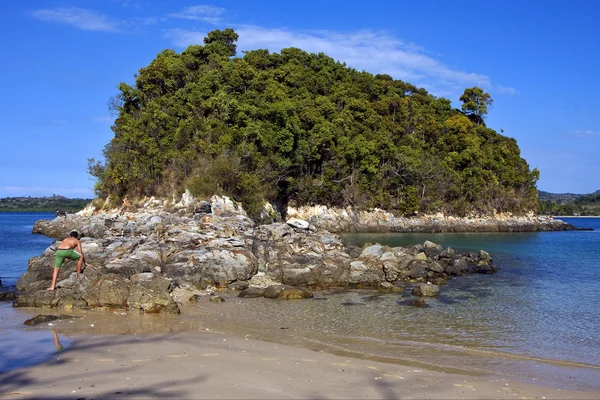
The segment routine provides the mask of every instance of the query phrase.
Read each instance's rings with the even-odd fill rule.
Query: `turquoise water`
[[[442,296],[431,304],[434,309],[425,312],[429,318],[417,317],[421,325],[432,324],[425,327],[424,339],[482,354],[489,353],[511,361],[499,369],[508,371],[515,367],[519,374],[537,375],[526,368],[545,370],[548,379],[560,379],[584,385],[600,387],[600,218],[563,218],[577,227],[594,228],[594,231],[543,232],[531,233],[425,234],[359,234],[345,235],[345,239],[355,243],[376,242],[393,246],[420,243],[428,240],[463,251],[486,249],[500,268],[498,273],[492,276],[473,275],[451,280],[442,290]],[[578,367],[570,371],[562,371],[557,367],[571,364]],[[445,329],[443,335],[433,331],[439,328]]]
[[[232,296],[219,306],[219,312],[213,319],[203,315],[204,321],[218,328],[272,341],[307,346],[315,349],[400,363],[408,362],[418,367],[452,369],[470,373],[485,373],[562,387],[599,390],[600,383],[600,219],[574,219],[568,221],[579,227],[592,227],[595,231],[542,232],[532,233],[417,234],[345,234],[344,240],[358,244],[369,242],[395,246],[422,243],[428,240],[463,251],[488,250],[500,269],[495,275],[473,275],[451,279],[442,289],[439,298],[427,299],[428,308],[416,308],[410,305],[412,298],[410,283],[402,294],[388,294],[366,290],[317,292],[314,301],[282,302],[265,299],[240,299]]]
[[[368,357],[432,368],[451,368],[474,373],[483,372],[520,379],[527,379],[556,386],[599,390],[600,384],[600,218],[565,219],[576,226],[597,229],[593,231],[519,233],[435,234],[346,234],[344,240],[360,244],[368,242],[394,246],[421,243],[428,240],[463,251],[488,250],[500,269],[495,275],[473,275],[452,279],[443,288],[439,298],[427,300],[429,307],[421,309],[406,305],[412,298],[409,285],[402,294],[387,294],[366,290],[317,292],[314,300],[285,302],[262,299],[238,299],[234,294],[221,293],[227,301],[216,306],[187,310],[179,318],[192,328],[200,316],[203,322],[214,328],[267,340],[305,346],[315,349],[362,357]],[[50,327],[26,328],[22,321],[40,312],[10,308],[10,303],[0,303],[0,371],[12,368],[25,361],[32,363],[56,354]],[[36,219],[53,218],[53,214],[18,214],[0,213],[0,274],[5,284],[13,284],[26,269],[28,258],[40,254],[53,240],[29,233]],[[61,337],[61,342],[68,344],[68,339]]]

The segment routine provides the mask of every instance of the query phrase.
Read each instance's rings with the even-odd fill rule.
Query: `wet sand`
[[[10,398],[209,398],[332,398],[433,399],[534,398],[589,399],[598,398],[599,393],[577,392],[483,377],[464,376],[366,360],[351,359],[330,354],[211,332],[181,332],[179,333],[128,335],[92,335],[85,337],[77,337],[69,349],[58,352],[48,361],[35,366],[10,371],[0,375],[0,396]]]
[[[36,327],[33,332],[46,334],[55,351],[49,359],[32,366],[18,368],[0,373],[0,398],[182,398],[236,398],[295,398],[456,399],[484,399],[501,398],[524,399],[598,399],[600,393],[568,390],[508,380],[481,374],[463,374],[441,370],[430,370],[407,365],[354,358],[214,331],[201,320],[183,322],[178,316],[135,315],[107,312],[81,313],[82,319],[56,321]],[[67,340],[72,340],[70,346],[60,349]],[[37,309],[38,313],[53,314],[45,310]],[[30,315],[34,310],[23,310]]]

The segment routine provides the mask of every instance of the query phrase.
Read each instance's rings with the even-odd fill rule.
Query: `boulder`
[[[384,247],[380,245],[372,245],[363,249],[363,250],[359,258],[379,258],[383,255],[384,251]]]
[[[417,296],[424,297],[431,297],[438,296],[440,292],[439,286],[431,284],[422,284],[415,286],[412,291],[412,294]]]
[[[252,298],[263,297],[265,292],[265,288],[253,287],[251,286],[246,289],[242,291],[238,294],[238,297],[245,298]]]
[[[0,292],[0,301],[12,301],[16,299],[17,297],[17,292],[12,291],[9,291],[5,292]]]
[[[276,299],[285,300],[291,300],[311,298],[315,296],[313,294],[310,290],[303,288],[284,288]]]
[[[464,275],[468,273],[469,267],[468,263],[463,259],[456,259],[448,265],[446,266],[444,270],[446,274],[451,275],[457,276],[460,275]]]
[[[309,228],[309,223],[306,221],[298,219],[296,219],[292,218],[294,219],[289,219],[286,223],[290,226],[294,228],[306,230],[310,229]]]
[[[54,315],[39,315],[37,316],[32,318],[25,321],[24,324],[30,326],[53,321],[59,319],[59,317]]]
[[[422,308],[426,306],[426,303],[424,299],[420,298],[416,299],[413,299],[411,303],[411,305],[415,306],[416,307]]]
[[[275,299],[280,295],[283,290],[287,288],[287,286],[283,285],[271,285],[264,290],[264,294],[263,294],[265,298],[274,299]]]

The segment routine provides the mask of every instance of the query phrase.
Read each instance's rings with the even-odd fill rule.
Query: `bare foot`
[[[46,289],[47,291],[51,291],[55,290],[55,288],[51,288],[53,287]]]

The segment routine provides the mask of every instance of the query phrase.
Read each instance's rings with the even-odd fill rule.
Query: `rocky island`
[[[89,308],[123,309],[151,313],[160,312],[179,313],[177,292],[206,293],[206,289],[240,290],[240,297],[264,296],[274,298],[292,298],[313,297],[309,289],[344,288],[373,288],[379,290],[400,291],[406,282],[416,285],[414,293],[418,295],[436,295],[448,278],[471,273],[492,273],[497,271],[489,254],[484,251],[462,254],[430,242],[408,247],[389,247],[376,244],[360,248],[344,244],[339,236],[320,227],[320,218],[309,217],[307,221],[292,217],[286,222],[257,225],[246,214],[242,208],[227,197],[214,196],[208,201],[198,201],[186,192],[178,203],[151,198],[113,210],[96,211],[91,206],[75,214],[37,222],[32,231],[60,239],[74,229],[79,231],[87,265],[82,275],[76,276],[74,263],[61,268],[56,291],[46,291],[51,278],[55,244],[29,262],[28,271],[16,282],[19,295],[13,306],[68,309]],[[556,228],[561,221],[538,220],[538,229]],[[296,294],[281,291],[300,287]]]
[[[536,217],[539,173],[522,158],[516,141],[487,127],[484,120],[493,99],[479,87],[465,88],[460,110],[453,107],[450,100],[433,96],[425,90],[387,75],[360,72],[323,54],[312,54],[296,48],[283,49],[278,54],[259,49],[244,52],[244,57],[237,57],[237,33],[230,28],[210,32],[202,45],[191,45],[181,53],[166,49],[136,74],[134,84],[120,83],[110,106],[116,117],[112,129],[115,135],[103,150],[103,160],[89,160],[89,174],[97,180],[94,189],[97,199],[85,210],[36,223],[33,232],[60,239],[75,228],[84,235],[82,243],[88,266],[81,277],[73,274],[73,265],[60,270],[58,290],[47,292],[55,253],[52,246],[29,262],[28,271],[18,280],[16,306],[75,308],[119,308],[149,312],[178,312],[176,290],[201,291],[209,288],[243,290],[242,296],[310,297],[310,289],[338,287],[372,287],[389,291],[408,281],[430,288],[456,275],[496,271],[487,252],[460,254],[430,242],[408,247],[388,247],[375,244],[357,248],[344,244],[336,232],[512,232],[573,229],[571,225],[546,217]],[[285,286],[301,288],[292,296]],[[416,293],[437,293],[428,289],[416,288]]]

